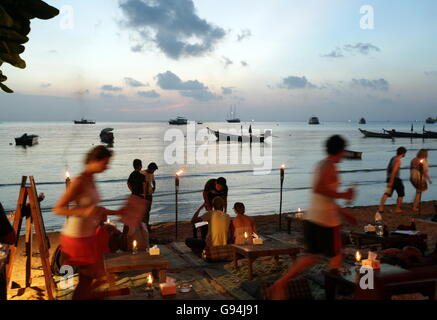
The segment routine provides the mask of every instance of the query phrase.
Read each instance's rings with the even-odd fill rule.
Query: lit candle
[[[360,265],[360,264],[362,257],[360,252],[358,251],[356,251],[355,257],[356,261],[356,265]]]
[[[249,237],[247,232],[244,232],[244,244],[249,244]]]
[[[153,285],[153,278],[151,274],[149,274],[147,278],[147,285],[148,287],[152,287]]]
[[[137,254],[138,251],[137,246],[137,242],[135,239],[133,242],[133,249],[132,254]]]
[[[70,184],[71,180],[70,176],[70,172],[67,170],[65,173],[65,182],[66,188],[68,188]]]

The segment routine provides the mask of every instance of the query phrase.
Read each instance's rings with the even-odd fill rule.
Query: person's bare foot
[[[287,297],[286,286],[281,284],[282,283],[275,282],[274,284],[269,287],[265,289],[265,298],[268,300],[287,300],[288,296]]]

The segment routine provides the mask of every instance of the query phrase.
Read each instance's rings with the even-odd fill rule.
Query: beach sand
[[[25,284],[25,265],[26,257],[23,255],[24,251],[24,239],[21,235],[15,261],[13,268],[12,281],[12,288],[8,290],[8,299],[15,300],[41,300],[46,298],[44,279],[36,241],[33,242],[32,273],[32,286],[29,288],[24,288]],[[428,246],[429,250],[434,250],[437,240],[437,223],[427,222],[421,221],[422,218],[429,218],[431,214],[435,213],[434,205],[437,205],[437,201],[430,201],[422,203],[422,215],[420,216],[416,213],[412,214],[411,204],[404,204],[404,213],[400,214],[393,213],[394,209],[394,205],[386,205],[386,211],[383,215],[384,224],[388,226],[389,230],[394,230],[400,225],[410,225],[412,217],[416,219],[416,229],[428,235]],[[282,221],[282,227],[283,231],[279,232],[278,227],[279,215],[252,216],[257,227],[257,232],[262,235],[276,236],[281,233],[285,233],[286,227],[286,222],[284,218]],[[343,231],[362,231],[365,225],[373,223],[377,205],[372,206],[366,206],[349,208],[350,212],[357,218],[358,224],[354,226],[345,224],[343,227]],[[175,226],[173,222],[155,224],[152,228],[151,238],[158,239],[160,243],[170,242],[174,240]],[[179,242],[192,235],[192,228],[189,221],[181,221],[179,224]],[[47,233],[51,243],[50,253],[51,257],[59,243],[59,232]],[[293,233],[300,237],[302,236],[299,222],[292,223]]]

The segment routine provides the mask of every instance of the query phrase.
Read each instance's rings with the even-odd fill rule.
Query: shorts
[[[102,259],[103,254],[98,245],[98,239],[96,235],[81,238],[71,237],[65,235],[61,235],[60,239],[61,249],[64,255],[65,259],[65,264],[69,265],[80,266],[92,265],[96,263]]]
[[[384,193],[390,198],[395,190],[398,195],[398,197],[404,197],[405,195],[405,190],[404,185],[401,179],[397,178],[395,178],[393,184],[393,186],[390,193],[386,192]],[[387,184],[389,181],[389,177],[387,180]]]
[[[307,253],[314,254],[321,254],[328,257],[332,257],[336,256],[341,253],[341,239],[340,226],[332,227],[325,227],[304,219],[303,224],[304,241],[306,245],[307,249]]]

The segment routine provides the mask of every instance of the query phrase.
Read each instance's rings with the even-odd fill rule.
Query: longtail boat
[[[365,137],[378,138],[393,139],[393,138],[390,134],[386,133],[383,133],[373,132],[365,130],[359,129],[359,130]]]

